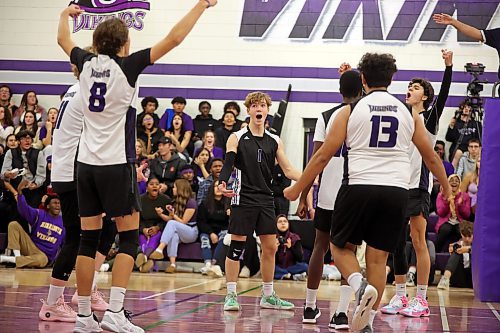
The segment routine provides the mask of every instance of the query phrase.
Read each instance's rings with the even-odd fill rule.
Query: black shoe
[[[342,312],[341,312],[337,314],[336,313],[333,315],[329,324],[329,327],[338,330],[348,330],[349,328],[348,319],[346,313]]]
[[[310,307],[304,307],[303,314],[303,323],[314,324],[316,324],[318,318],[320,317],[321,313],[318,307],[317,306],[314,310]]]
[[[365,326],[361,331],[360,329],[359,333],[372,333],[373,331],[371,326],[369,325]]]

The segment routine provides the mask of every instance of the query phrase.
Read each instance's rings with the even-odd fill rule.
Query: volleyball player
[[[123,307],[123,302],[138,246],[139,204],[134,163],[135,159],[135,139],[136,111],[133,107],[136,99],[136,85],[138,77],[143,70],[181,43],[207,8],[216,4],[217,0],[200,0],[187,15],[176,24],[168,35],[154,46],[129,55],[130,41],[126,24],[118,19],[105,20],[95,30],[93,36],[93,45],[97,55],[85,51],[77,47],[71,39],[68,23],[69,16],[77,16],[83,12],[77,5],[71,5],[61,13],[58,34],[58,43],[80,72],[80,92],[83,105],[84,125],[79,147],[78,160],[78,198],[82,229],[80,246],[76,263],[79,310],[74,332],[95,332],[104,329],[115,332],[144,332],[144,330],[134,325],[126,318]],[[92,314],[90,303],[91,288],[95,255],[102,226],[101,213],[115,219],[119,236],[120,245],[113,269],[109,308],[104,315],[101,325]]]
[[[412,140],[419,150],[426,164],[444,186],[444,193],[448,196],[450,189],[442,163],[433,150],[422,121],[416,113],[412,114],[404,104],[386,91],[391,82],[393,74],[397,71],[395,60],[390,54],[367,53],[362,58],[358,66],[367,95],[355,104],[346,106],[340,110],[323,145],[312,158],[301,177],[292,187],[285,189],[285,196],[291,200],[296,200],[304,188],[314,179],[345,141],[347,148],[346,161],[344,165],[344,179],[336,200],[331,229],[332,253],[341,274],[347,278],[348,283],[356,293],[356,303],[350,328],[355,331],[372,332],[373,321],[385,286],[386,278],[385,269],[388,253],[394,251],[401,231],[404,225],[407,205],[410,166],[408,153]],[[368,282],[362,278],[358,262],[353,251],[355,245],[360,245],[363,240],[367,243],[366,256]]]

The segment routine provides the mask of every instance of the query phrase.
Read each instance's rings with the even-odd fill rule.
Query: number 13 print
[[[369,147],[390,148],[395,147],[397,138],[397,132],[399,125],[398,118],[391,116],[381,116],[375,115],[371,117],[372,126],[372,130],[370,140]],[[380,133],[389,135],[386,141],[379,139]]]

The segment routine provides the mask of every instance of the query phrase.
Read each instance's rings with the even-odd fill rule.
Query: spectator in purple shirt
[[[172,99],[172,105],[173,109],[167,109],[164,113],[160,120],[160,123],[159,127],[164,130],[168,130],[172,126],[172,122],[174,115],[180,115],[182,118],[183,128],[187,135],[189,142],[191,139],[192,134],[194,130],[193,118],[184,112],[187,103],[184,97],[177,96]]]
[[[41,147],[36,147],[34,148],[42,149],[52,144],[52,137],[53,131],[56,126],[56,122],[59,110],[53,107],[48,110],[48,117],[45,126],[41,127],[37,134],[39,140],[41,144]]]
[[[60,213],[61,210],[59,197],[55,196],[50,196],[46,199],[45,204],[46,210],[34,209],[27,204],[25,197],[21,194],[23,189],[28,185],[28,181],[22,181],[18,188],[17,203],[18,210],[20,215],[27,220],[31,228],[30,234],[26,233],[20,224],[16,221],[11,222],[8,227],[8,249],[13,251],[14,256],[0,256],[0,263],[10,263],[15,264],[17,268],[26,267],[33,267],[42,268],[54,260],[64,240],[65,231]]]
[[[197,156],[198,151],[202,149],[203,148],[207,149],[210,153],[210,158],[219,158],[224,159],[224,151],[222,148],[215,146],[216,138],[214,130],[210,129],[208,129],[203,133],[202,142],[203,142],[201,147],[194,150],[194,156]]]
[[[441,159],[446,172],[447,176],[449,176],[455,172],[454,168],[452,164],[445,159],[445,145],[444,141],[440,140],[437,140],[434,149]]]

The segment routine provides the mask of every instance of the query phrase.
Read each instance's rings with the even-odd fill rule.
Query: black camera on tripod
[[[467,95],[466,100],[468,105],[470,105],[472,110],[471,114],[473,118],[477,115],[482,116],[483,108],[482,110],[483,104],[480,95],[484,88],[484,84],[488,84],[488,80],[480,80],[480,75],[484,74],[485,66],[480,63],[466,63],[465,68],[466,72],[472,75],[473,77],[472,81],[468,84],[467,89]]]

